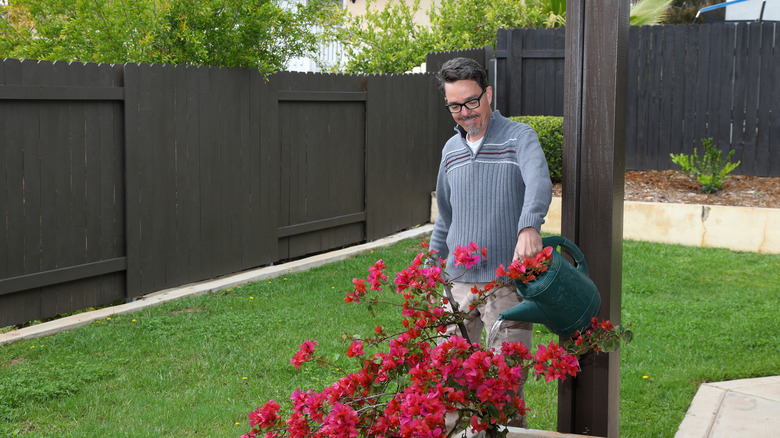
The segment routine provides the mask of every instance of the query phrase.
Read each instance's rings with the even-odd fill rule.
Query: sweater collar
[[[485,132],[483,139],[482,144],[485,144],[487,138],[494,130],[494,125],[496,125],[499,120],[503,118],[497,109],[492,112],[491,117],[488,122],[488,126]],[[454,129],[460,136],[465,145],[466,139],[467,132],[459,125],[457,123]]]

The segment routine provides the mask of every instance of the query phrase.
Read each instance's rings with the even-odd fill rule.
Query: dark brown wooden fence
[[[721,150],[736,150],[734,159],[743,162],[733,173],[762,176],[780,176],[780,74],[780,29],[775,22],[759,23],[727,23],[692,25],[631,27],[629,33],[628,86],[627,91],[626,168],[640,170],[676,168],[669,158],[669,153],[691,153],[695,146],[701,154],[701,139],[710,137]],[[496,50],[497,108],[508,115],[563,115],[563,54],[565,29],[513,29],[499,31]]]
[[[384,236],[427,221],[441,147],[452,132],[452,117],[444,110],[432,75],[357,76],[281,73],[265,79],[254,70],[129,64],[123,66],[7,60],[0,63],[0,217],[0,326],[12,325],[144,294]]]

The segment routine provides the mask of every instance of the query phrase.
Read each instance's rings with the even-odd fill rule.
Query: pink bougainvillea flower
[[[354,340],[348,349],[346,353],[347,356],[350,357],[360,356],[364,354],[363,347],[363,343],[358,340]]]
[[[260,429],[271,428],[280,418],[278,414],[280,407],[274,400],[269,400],[266,404],[252,412],[249,413],[249,418],[250,426],[253,427],[257,426]]]
[[[315,346],[318,346],[317,342],[309,340],[306,340],[300,347],[299,351],[290,359],[290,363],[294,365],[296,369],[299,369],[302,364],[309,360],[312,356],[315,350]]]
[[[556,343],[552,342],[547,346],[540,345],[534,358],[535,362],[534,367],[536,375],[544,375],[546,381],[550,382],[556,379],[564,380],[569,376],[575,377],[579,370],[579,363],[575,356],[567,354],[565,350]]]
[[[353,292],[348,293],[344,300],[349,303],[354,302],[360,302],[360,298],[367,293],[366,284],[366,280],[362,279],[353,278],[354,289]]]
[[[359,436],[357,426],[359,419],[357,412],[351,407],[338,402],[333,404],[333,409],[326,418],[321,431],[324,436],[335,438],[351,438]]]
[[[388,268],[382,259],[379,259],[373,266],[369,267],[369,275],[367,279],[371,286],[370,289],[372,290],[381,291],[381,282],[387,279],[387,275],[382,271]]]
[[[522,342],[513,343],[515,342],[504,342],[501,347],[502,354],[506,356],[517,355],[522,358],[526,360],[532,360],[532,357],[527,347],[526,348]]]
[[[480,250],[478,246],[475,242],[471,242],[467,247],[463,247],[457,244],[454,252],[455,266],[463,266],[468,270],[480,262]]]

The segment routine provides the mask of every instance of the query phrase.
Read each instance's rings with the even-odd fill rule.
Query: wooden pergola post
[[[625,158],[625,99],[628,46],[629,0],[568,0],[566,21],[563,177],[562,192],[562,234],[578,245],[587,259],[590,275],[601,294],[602,302],[599,317],[619,324],[621,307],[622,235]],[[584,357],[581,364],[582,371],[577,378],[564,381],[559,385],[558,428],[561,432],[613,437],[619,437],[619,352],[608,354],[596,354]]]

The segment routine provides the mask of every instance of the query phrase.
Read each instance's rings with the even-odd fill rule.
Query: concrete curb
[[[0,334],[0,346],[20,340],[42,337],[77,328],[114,315],[129,313],[145,308],[181,298],[186,296],[201,295],[277,277],[289,273],[301,272],[337,261],[348,259],[375,249],[386,247],[407,239],[421,239],[432,232],[433,224],[428,224],[371,242],[321,254],[274,266],[264,267],[207,281],[161,291],[146,295],[130,303],[78,314]]]
[[[780,213],[780,209],[770,208],[756,208],[682,204],[624,201],[623,235],[625,239],[691,246],[725,248],[734,250],[776,254],[780,253]],[[542,231],[560,235],[561,223],[561,197],[555,197],[552,203]]]

